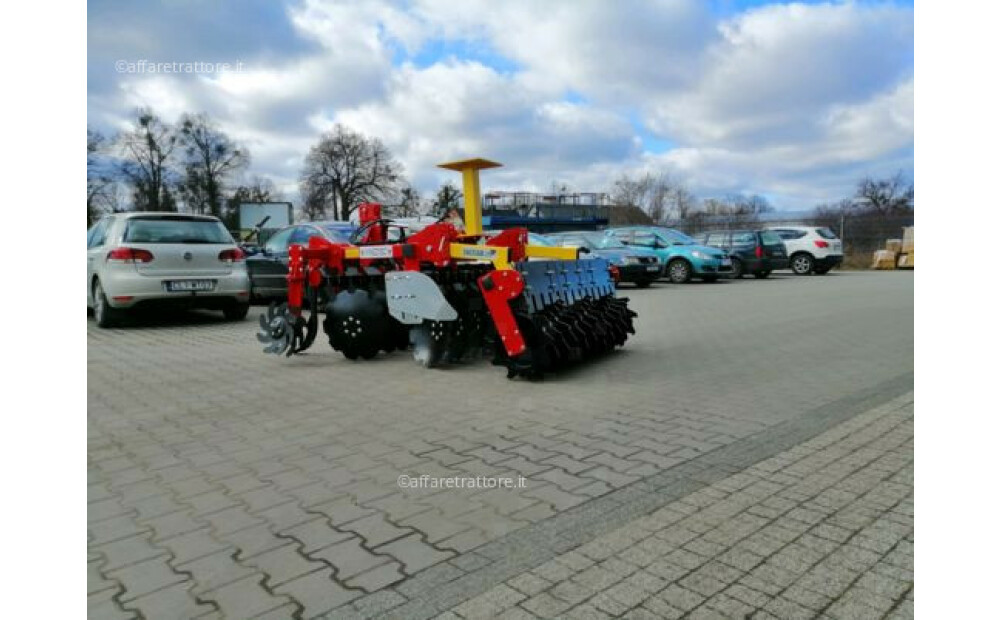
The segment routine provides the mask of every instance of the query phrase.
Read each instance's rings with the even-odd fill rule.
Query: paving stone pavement
[[[318,344],[310,354],[287,360],[260,355],[252,322],[225,323],[207,314],[149,320],[113,330],[88,327],[88,603],[90,618],[291,618],[369,616],[430,617],[493,588],[497,576],[585,543],[599,531],[651,511],[656,503],[744,469],[775,436],[792,445],[847,417],[912,388],[912,274],[890,273],[660,287],[628,293],[640,315],[637,334],[621,353],[539,383],[510,382],[486,363],[424,372],[402,354],[354,364]],[[402,489],[396,484],[400,474],[525,476],[525,489],[461,490]],[[724,543],[706,538],[688,553],[706,553]],[[552,602],[542,596],[535,611],[545,616]],[[581,595],[567,584],[551,597]],[[557,523],[567,534],[555,537],[548,528]],[[518,597],[500,591],[498,601]]]
[[[439,620],[490,618],[798,618],[850,619],[869,618],[912,618],[914,598],[913,469],[913,410],[911,393],[843,423],[806,442],[713,483],[517,575],[437,616]]]

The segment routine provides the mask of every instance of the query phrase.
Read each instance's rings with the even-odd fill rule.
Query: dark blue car
[[[626,246],[613,237],[597,232],[568,232],[548,234],[547,238],[551,244],[566,247],[585,248],[591,256],[604,258],[618,269],[620,276],[619,281],[634,283],[640,288],[646,288],[663,275],[663,265],[654,252],[639,248]],[[533,234],[531,243],[535,243],[538,236]]]

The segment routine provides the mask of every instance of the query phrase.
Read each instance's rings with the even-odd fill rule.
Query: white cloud
[[[184,32],[210,32],[210,24],[150,26],[157,21],[147,16],[121,17],[135,28],[128,37],[114,37],[107,13],[91,25],[89,115],[91,121],[112,129],[122,124],[136,105],[150,105],[170,121],[183,112],[206,111],[254,153],[253,172],[268,175],[286,189],[293,189],[303,157],[322,131],[338,121],[383,140],[405,165],[409,175],[426,194],[450,174],[434,169],[435,163],[472,154],[493,157],[508,165],[483,179],[490,187],[542,189],[556,179],[582,191],[606,190],[621,171],[662,168],[688,180],[703,196],[740,191],[772,195],[780,205],[797,208],[844,196],[860,174],[912,170],[913,122],[913,10],[892,5],[838,4],[764,6],[722,19],[711,14],[706,3],[690,0],[575,2],[415,0],[411,3],[304,0],[276,12],[286,23],[276,24],[264,54],[248,57],[243,72],[208,76],[115,76],[108,60],[174,49],[196,58],[200,44],[218,57],[221,41],[187,40]],[[664,153],[642,152],[643,137],[657,138],[670,146]],[[178,18],[172,7],[160,21]]]

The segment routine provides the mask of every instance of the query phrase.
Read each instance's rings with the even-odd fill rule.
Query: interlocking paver
[[[376,553],[391,556],[402,563],[404,571],[408,574],[414,574],[427,567],[452,557],[455,553],[440,551],[423,542],[418,534],[415,533],[382,545],[372,550]]]
[[[436,570],[458,584],[463,571],[472,571],[464,586],[439,592],[484,592],[489,580],[472,576],[515,569],[500,551],[489,564],[461,556],[483,544],[511,540],[581,509],[586,523],[597,523],[617,489],[630,492],[617,514],[638,517],[656,545],[633,542],[599,559],[646,570],[673,586],[695,567],[653,559],[683,551],[705,559],[721,545],[744,553],[716,558],[736,570],[749,571],[754,557],[768,558],[791,544],[828,556],[840,542],[801,532],[796,524],[825,524],[851,532],[853,550],[811,570],[837,581],[840,569],[858,569],[877,554],[871,573],[906,583],[912,572],[912,431],[889,420],[870,427],[886,439],[870,445],[854,429],[806,448],[791,444],[773,460],[730,467],[747,452],[735,452],[709,466],[686,467],[757,434],[767,435],[807,412],[906,376],[912,347],[910,274],[839,274],[836,279],[775,278],[766,290],[736,283],[682,289],[664,286],[632,295],[642,328],[621,354],[539,384],[505,382],[487,363],[428,374],[401,354],[354,365],[318,345],[306,356],[283,361],[261,356],[253,336],[255,321],[229,324],[199,313],[106,332],[88,325],[89,384],[88,403],[88,558],[98,563],[95,571],[129,571],[143,561],[162,560],[186,580],[163,588],[163,597],[204,591],[200,576],[180,571],[180,566],[225,557],[208,581],[223,601],[215,615],[291,614],[300,609],[292,598],[268,593],[264,574],[250,561],[258,555],[300,543],[322,567],[337,564],[314,554],[355,534],[341,525],[371,518],[442,552],[407,565],[394,555],[354,576],[382,592],[440,594],[420,577]],[[500,473],[528,476],[528,487],[510,492],[413,492],[396,487],[398,474]],[[785,324],[732,325],[725,311],[734,301],[759,310],[746,318],[778,315],[814,328],[801,342],[778,338]],[[750,377],[735,360],[757,354],[779,340],[783,349],[773,373]],[[717,479],[726,482],[659,510],[643,503],[678,481],[694,482],[686,496]],[[668,550],[651,524],[669,525],[696,514],[695,537]],[[537,545],[550,558],[594,537],[596,531],[576,529]],[[119,591],[94,578],[96,617],[133,616],[105,593]],[[757,539],[746,516],[781,521],[784,513],[797,509],[797,517]],[[800,569],[813,557],[801,550],[777,559],[778,567]],[[611,614],[612,596],[570,608]],[[821,377],[806,363],[820,347],[830,355]],[[899,306],[895,312],[868,313],[864,300],[876,299]],[[814,318],[839,302],[843,325]],[[455,396],[456,373],[476,391]],[[662,365],[679,350],[685,351],[685,365]],[[717,612],[734,584],[711,599]],[[539,548],[513,556],[514,564],[535,556]],[[736,493],[747,505],[720,502]],[[409,612],[422,613],[428,606],[407,603]],[[577,487],[567,475],[594,480]],[[520,605],[503,612],[510,616],[529,610]],[[639,608],[656,614],[652,598]]]
[[[912,517],[903,512],[886,517],[892,507],[909,498],[892,488],[894,501],[867,513],[869,523],[863,529],[899,541],[880,552],[857,543],[862,534],[845,530],[845,536],[830,536],[842,529],[827,523],[836,513],[816,508],[804,491],[784,495],[785,499],[768,505],[774,511],[752,511],[764,487],[745,478],[733,482],[725,478],[678,501],[535,567],[529,577],[517,576],[498,587],[503,591],[516,590],[529,597],[520,607],[541,616],[564,613],[571,618],[577,608],[620,617],[708,618],[757,617],[796,618],[831,617],[835,618],[878,617],[900,607],[899,601],[912,590],[912,543],[900,538],[912,535]],[[849,475],[861,480],[872,460],[853,457],[870,446],[881,446],[899,429],[912,433],[912,409],[905,404],[877,409],[789,451],[784,467],[793,467],[809,461],[823,464],[823,475],[809,478],[812,495],[817,496]],[[883,476],[866,476],[871,479],[870,490],[835,508],[853,510],[881,487]],[[799,485],[793,477],[784,479],[787,489]],[[467,609],[476,607],[476,597],[465,603]],[[787,499],[802,492],[799,504]],[[805,449],[810,445],[821,447],[818,452]],[[768,491],[781,493],[781,485]],[[910,606],[898,612],[905,616]]]
[[[363,547],[361,538],[354,536],[314,551],[307,552],[310,557],[324,561],[335,567],[338,579],[342,581],[390,561],[389,557],[372,553]]]
[[[333,580],[331,570],[323,569],[300,576],[284,583],[274,588],[275,593],[287,596],[303,607],[302,617],[313,618],[347,603],[362,595],[359,591],[345,589]]]

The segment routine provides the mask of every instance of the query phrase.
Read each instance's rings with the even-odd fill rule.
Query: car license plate
[[[654,272],[659,271],[659,267],[656,265],[650,265],[645,268],[649,272]]]
[[[165,281],[166,289],[171,292],[182,292],[209,291],[213,290],[216,284],[214,280],[180,280],[176,281]]]

